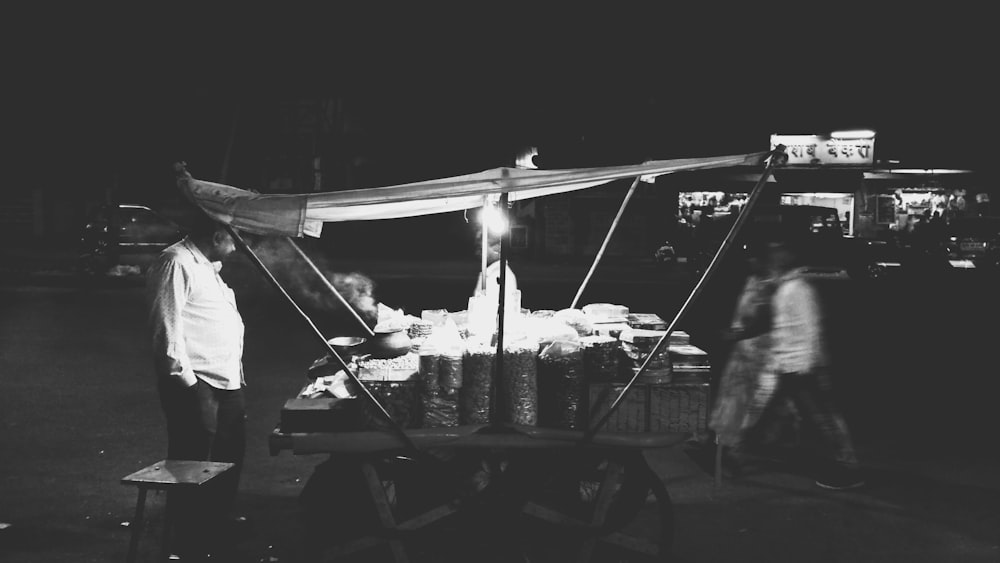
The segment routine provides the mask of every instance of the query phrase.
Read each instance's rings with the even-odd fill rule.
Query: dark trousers
[[[185,388],[175,380],[160,377],[159,390],[161,405],[166,416],[168,440],[167,457],[171,459],[228,462],[234,463],[235,467],[205,485],[205,490],[199,490],[197,496],[180,491],[168,493],[167,510],[174,524],[178,541],[185,545],[203,544],[219,534],[218,526],[234,504],[244,457],[246,440],[245,403],[243,390],[221,390],[199,380],[192,388]]]
[[[780,415],[790,402],[802,419],[802,424],[812,430],[819,439],[819,447],[821,455],[836,466],[846,469],[854,469],[858,467],[858,461],[851,436],[846,423],[836,406],[833,397],[829,373],[824,370],[817,370],[812,372],[802,373],[788,373],[780,375],[777,389],[762,417],[762,421],[772,421],[783,419]],[[773,431],[766,422],[755,428],[755,438],[762,441],[768,441],[763,436]]]

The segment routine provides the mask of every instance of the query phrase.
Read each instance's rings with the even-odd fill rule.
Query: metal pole
[[[301,249],[291,237],[284,237],[296,252],[309,266],[312,270],[323,282],[326,286],[340,302],[353,316],[363,328],[369,337],[374,337],[374,332],[336,288],[318,268],[315,264]]]
[[[783,145],[779,145],[771,153],[764,171],[752,191],[745,206],[741,211],[726,237],[693,290],[672,321],[663,335],[604,415],[598,420],[597,424],[588,430],[582,439],[582,443],[588,443],[617,409],[638,378],[646,369],[648,365],[656,356],[687,311],[690,305],[700,294],[706,283],[714,272],[718,263],[732,245],[736,235],[746,221],[756,201],[762,192],[765,185],[779,159],[783,161],[785,157]]]
[[[487,217],[488,198],[484,198],[484,204],[482,209],[480,218],[481,222],[481,266],[480,289],[484,296],[486,293],[487,282],[486,275],[487,265],[488,241],[489,230],[488,226]]]
[[[583,281],[574,298],[570,308],[576,308],[578,302],[596,269],[622,216],[628,203],[635,191],[640,180],[641,176],[635,178],[624,199],[617,213],[588,273]]]
[[[247,254],[255,265],[265,276],[268,280],[286,299],[310,327],[315,335],[348,376],[352,382],[360,388],[370,404],[374,406],[386,421],[390,423],[392,429],[407,447],[415,451],[419,451],[415,445],[378,400],[364,384],[349,368],[308,315],[298,305],[282,286],[240,235],[232,226],[227,224],[226,229],[238,244]]]
[[[506,237],[501,235],[500,244],[499,267],[499,297],[497,317],[497,347],[496,358],[494,363],[495,369],[491,382],[492,386],[490,418],[495,424],[497,420],[497,392],[499,388],[498,381],[503,375],[504,330],[506,275]],[[508,202],[508,193],[504,192],[500,198],[500,211],[505,210]],[[506,168],[503,174],[506,179],[507,173]]]

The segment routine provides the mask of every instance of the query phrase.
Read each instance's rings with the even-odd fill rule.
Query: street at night
[[[711,477],[679,449],[646,452],[675,502],[676,527],[674,553],[677,561],[799,561],[820,558],[832,561],[991,561],[997,554],[998,460],[992,434],[999,421],[990,401],[996,389],[993,343],[981,328],[998,314],[997,296],[985,286],[956,278],[933,283],[860,288],[849,280],[823,280],[837,371],[836,386],[870,476],[868,486],[857,491],[824,492],[791,467],[765,466],[716,490]],[[3,440],[2,520],[12,525],[2,532],[0,547],[6,561],[105,561],[123,558],[135,499],[135,488],[119,485],[119,477],[163,458],[162,414],[154,391],[140,280],[120,281],[111,287],[83,288],[51,269],[0,290],[4,349]],[[232,284],[246,289],[238,295],[247,325],[248,462],[239,503],[259,532],[238,547],[247,562],[272,555],[291,560],[301,535],[299,494],[323,455],[268,455],[267,437],[278,421],[282,404],[305,384],[308,365],[323,353],[305,325],[268,288],[252,277]],[[562,303],[575,289],[576,280],[548,282],[524,276],[522,289],[540,302]],[[434,279],[430,266],[424,275],[409,277],[430,305],[467,286],[467,280]],[[632,280],[633,287],[686,296],[688,281]],[[162,497],[153,495],[149,501],[151,520],[144,543],[153,552]],[[374,279],[390,303],[405,294],[392,286],[390,271]],[[636,302],[637,309],[656,305]]]
[[[0,189],[0,562],[205,561],[244,563],[669,561],[686,562],[994,562],[1000,560],[999,338],[1000,220],[995,138],[1000,126],[994,36],[985,14],[851,13],[844,7],[700,18],[633,7],[593,14],[505,7],[508,18],[396,7],[368,16],[337,6],[329,15],[283,8],[125,13],[106,7],[26,9],[10,15],[4,130],[12,141]]]

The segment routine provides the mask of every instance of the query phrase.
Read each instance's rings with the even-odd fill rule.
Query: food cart
[[[731,243],[782,153],[778,151],[706,158],[647,162],[638,165],[566,170],[527,170],[502,168],[464,176],[386,187],[308,194],[262,194],[192,178],[180,163],[177,167],[179,188],[204,211],[227,225],[237,244],[309,327],[343,383],[350,388],[365,417],[336,419],[332,408],[322,414],[331,425],[278,425],[269,439],[273,456],[285,450],[297,455],[325,453],[341,467],[350,467],[366,490],[373,520],[363,534],[332,546],[317,542],[316,557],[332,558],[387,544],[395,561],[408,561],[408,549],[437,549],[443,541],[436,531],[448,521],[473,524],[454,533],[483,533],[502,538],[498,544],[527,551],[531,542],[566,550],[551,557],[590,560],[599,542],[651,557],[666,557],[674,535],[670,495],[641,453],[643,449],[672,447],[688,437],[684,432],[644,431],[608,431],[603,429],[635,386],[655,367],[677,326]],[[319,237],[324,222],[399,218],[498,205],[501,210],[514,201],[591,188],[618,179],[635,178],[573,303],[575,308],[641,178],[686,170],[763,164],[762,176],[723,245],[673,320],[646,335],[646,347],[634,366],[614,389],[618,396],[598,414],[573,425],[540,425],[537,392],[533,403],[517,404],[518,388],[541,385],[538,372],[528,377],[505,342],[505,330],[512,330],[503,273],[492,330],[478,349],[491,348],[496,351],[480,369],[488,376],[473,390],[472,370],[456,401],[468,400],[476,407],[446,424],[423,428],[386,406],[386,387],[360,376],[359,363],[351,350],[322,333],[239,233],[281,236],[308,261],[292,239],[306,236]],[[656,525],[639,538],[622,531],[642,511],[651,511]],[[381,337],[354,312],[360,326],[373,341]],[[500,272],[505,272],[505,244],[500,245]],[[476,355],[468,350],[463,358],[468,368]],[[578,394],[567,403],[576,410],[582,397]],[[331,283],[326,286],[353,312]],[[584,495],[583,482],[595,485]]]

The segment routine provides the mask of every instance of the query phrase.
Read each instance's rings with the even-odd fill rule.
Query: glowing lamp
[[[496,206],[488,205],[482,208],[479,218],[480,222],[486,229],[489,233],[500,234],[506,233],[508,227],[508,223],[503,213]]]

